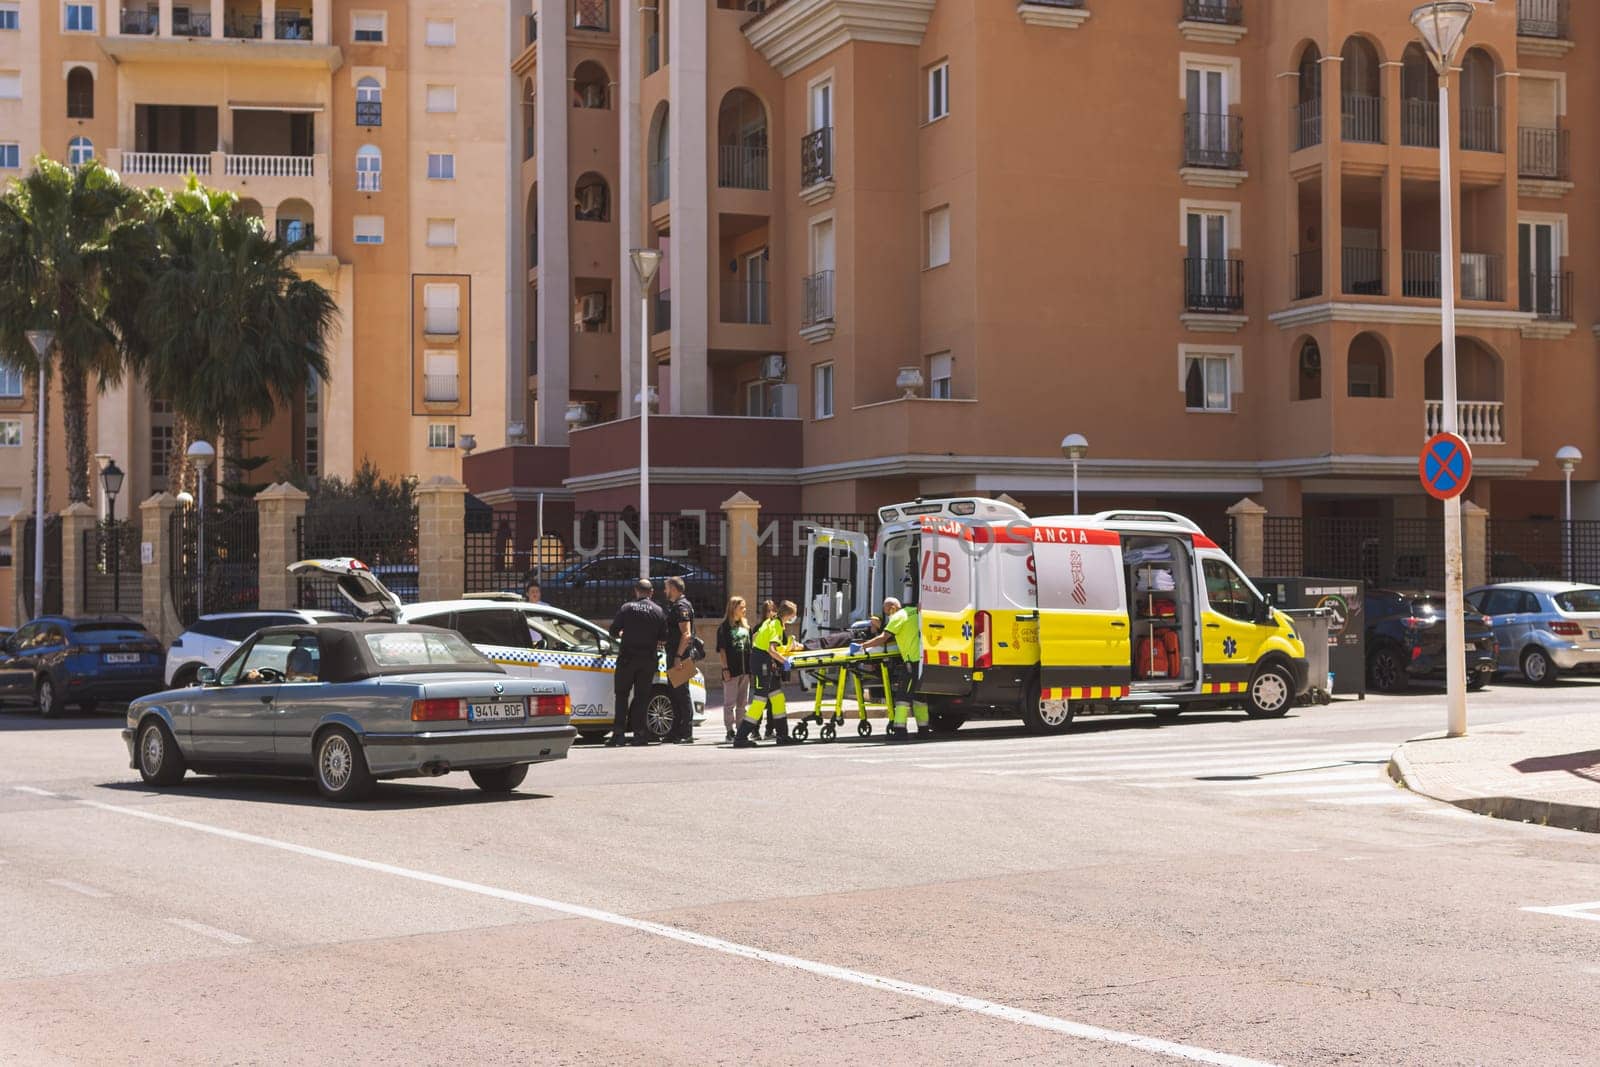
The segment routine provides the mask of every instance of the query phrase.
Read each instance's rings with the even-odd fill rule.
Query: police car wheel
[[[1292,678],[1286,668],[1277,664],[1267,664],[1257,671],[1250,684],[1245,705],[1246,712],[1252,718],[1277,718],[1286,715],[1294,703],[1294,687]]]
[[[645,725],[647,733],[658,741],[664,741],[671,732],[674,724],[675,712],[670,693],[665,687],[654,687],[645,710]]]

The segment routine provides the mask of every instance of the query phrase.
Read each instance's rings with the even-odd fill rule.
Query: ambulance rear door
[[[864,620],[869,614],[871,546],[865,533],[843,530],[812,528],[807,537],[806,587],[807,595],[802,623],[802,639],[840,632],[849,628],[852,622]]]
[[[920,542],[918,601],[923,664],[917,692],[961,697],[971,691],[974,660],[974,527],[949,519],[923,518]],[[977,531],[984,532],[987,528],[980,524]]]
[[[1123,578],[1120,535],[1111,531],[1052,523],[1047,520],[1033,524],[1034,553],[1039,605],[1040,684],[1042,700],[1110,700],[1126,696],[1131,682],[1132,652],[1126,588]]]

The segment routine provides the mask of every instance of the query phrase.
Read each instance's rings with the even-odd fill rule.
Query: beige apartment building
[[[1416,472],[1419,446],[1441,424],[1437,82],[1415,39],[1404,0],[535,0],[512,69],[523,104],[518,262],[511,351],[533,443],[468,467],[474,486],[495,501],[568,500],[579,510],[621,509],[637,501],[637,368],[644,343],[662,417],[651,419],[656,507],[713,506],[739,488],[779,511],[859,512],[920,494],[1002,491],[1037,508],[1066,508],[1072,480],[1058,446],[1073,431],[1092,443],[1080,473],[1087,506],[1160,503],[1219,525],[1226,506],[1249,495],[1278,516],[1428,517]],[[1600,303],[1600,141],[1590,109],[1600,106],[1600,8],[1557,0],[1483,0],[1453,81],[1449,142],[1455,210],[1461,422],[1478,461],[1472,499],[1499,519],[1560,515],[1559,446],[1576,444],[1588,458],[1575,474],[1579,517],[1600,518]],[[643,319],[627,248],[660,247],[665,260]]]
[[[507,441],[506,284],[518,242],[505,225],[516,178],[510,161],[515,99],[505,71],[522,25],[503,5],[482,0],[198,0],[3,0],[0,4],[0,178],[22,175],[38,152],[70,162],[97,156],[131,184],[179,187],[190,176],[239,194],[242,206],[284,237],[313,239],[298,268],[334,294],[341,317],[328,351],[332,378],[261,429],[251,453],[272,457],[259,476],[272,481],[292,470],[347,475],[368,459],[385,473],[460,474],[464,443],[495,449]],[[121,514],[163,484],[172,415],[135,382],[95,398],[92,451],[113,458],[127,472]],[[31,505],[32,389],[0,370],[0,513]],[[57,414],[52,424],[52,467],[63,463]],[[57,477],[51,510],[61,507],[65,480]]]

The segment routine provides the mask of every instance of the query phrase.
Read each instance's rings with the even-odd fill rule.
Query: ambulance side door
[[[1253,673],[1264,643],[1278,629],[1260,625],[1256,620],[1261,609],[1259,599],[1250,585],[1226,557],[1220,554],[1204,553],[1197,556],[1205,597],[1201,612],[1202,634],[1203,682],[1210,686],[1228,687],[1217,691],[1243,692]]]
[[[1033,529],[1035,568],[1038,589],[1041,684],[1046,699],[1062,699],[1048,695],[1052,689],[1113,690],[1101,696],[1121,696],[1131,683],[1132,663],[1131,634],[1119,536],[1111,531],[1035,525]]]
[[[947,521],[925,520],[921,536],[919,602],[923,668],[921,691],[958,695],[969,692],[973,662],[974,613],[973,588],[974,555],[970,541],[971,531],[960,524]]]
[[[851,623],[868,616],[870,546],[866,534],[850,531],[814,528],[808,533],[806,551],[806,595],[801,637],[812,637],[848,629]]]

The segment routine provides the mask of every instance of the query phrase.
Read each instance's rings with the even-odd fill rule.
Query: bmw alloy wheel
[[[348,739],[341,733],[329,734],[322,744],[318,758],[318,774],[324,787],[331,792],[340,792],[348,786],[353,772],[353,755]]]
[[[140,751],[141,769],[151,777],[159,776],[166,756],[165,740],[161,729],[156,723],[149,723],[140,736]]]

